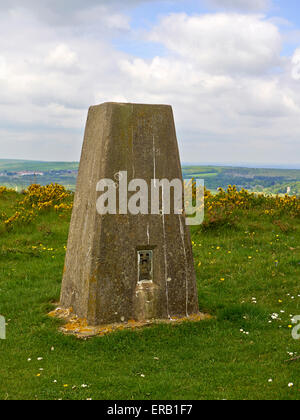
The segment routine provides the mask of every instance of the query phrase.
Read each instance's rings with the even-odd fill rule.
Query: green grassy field
[[[174,326],[166,325],[154,326],[138,331],[124,331],[86,341],[58,333],[60,322],[47,316],[59,298],[70,214],[59,215],[52,210],[40,214],[31,224],[18,227],[10,231],[0,230],[0,312],[7,320],[7,340],[0,340],[0,399],[149,399],[277,399],[300,400],[300,360],[286,362],[300,354],[300,342],[291,337],[291,317],[300,314],[300,245],[300,224],[298,219],[283,215],[280,220],[264,215],[258,209],[252,211],[238,210],[236,224],[203,229],[193,228],[192,235],[199,294],[200,309],[213,315],[213,319],[197,323],[188,323]],[[0,213],[14,214],[16,201],[21,198],[18,194],[11,193],[0,196]],[[280,320],[271,319],[273,313],[278,314]]]

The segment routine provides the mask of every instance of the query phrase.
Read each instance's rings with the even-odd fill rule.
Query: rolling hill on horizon
[[[6,172],[6,171],[10,172],[33,171],[44,171],[42,172],[61,170],[77,170],[79,163],[77,162],[57,162],[43,161],[10,159],[0,159],[0,172]]]
[[[244,188],[250,191],[261,192],[273,194],[283,194],[288,193],[292,195],[300,195],[300,169],[255,168],[240,166],[204,165],[190,165],[184,164],[182,168],[184,179],[194,178],[199,179],[204,179],[206,187],[214,192],[220,187],[225,188],[229,185],[236,185],[239,189]],[[33,183],[44,185],[51,183],[58,183],[63,185],[70,190],[75,190],[79,162],[53,162],[22,160],[0,159],[0,185],[21,190]]]

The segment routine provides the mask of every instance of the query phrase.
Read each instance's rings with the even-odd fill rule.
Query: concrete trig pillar
[[[190,234],[185,222],[185,214],[151,214],[151,183],[153,179],[182,180],[182,174],[172,109],[171,106],[106,103],[99,106],[93,106],[89,110],[81,159],[69,236],[61,296],[61,306],[68,308],[72,307],[75,314],[82,318],[86,318],[91,326],[130,320],[166,319],[174,316],[182,317],[198,313],[198,300]],[[127,172],[128,182],[134,179],[141,179],[146,181],[149,188],[149,214],[98,214],[96,207],[100,194],[96,187],[100,180],[107,179],[114,180],[118,187],[120,172]],[[128,200],[133,193],[128,192]]]

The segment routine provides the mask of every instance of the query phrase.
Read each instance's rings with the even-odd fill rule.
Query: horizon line
[[[296,164],[269,163],[241,162],[186,162],[184,161],[180,163],[182,167],[205,166],[231,167],[239,168],[260,169],[273,169],[300,170],[300,163]],[[79,164],[80,162],[76,160],[69,161],[65,160],[38,160],[38,159],[0,158],[0,162],[3,161],[9,162],[10,161],[24,162],[41,163],[63,163],[70,164],[74,163]]]

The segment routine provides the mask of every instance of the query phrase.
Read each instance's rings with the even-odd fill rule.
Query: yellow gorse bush
[[[300,217],[300,197],[284,195],[286,196],[276,196],[261,194],[251,193],[244,189],[238,190],[236,186],[229,185],[226,191],[220,187],[216,195],[205,189],[204,193],[205,201],[205,219],[204,226],[206,227],[211,225],[230,224],[234,221],[234,216],[237,210],[241,209],[250,211],[258,208],[262,215],[273,216],[279,215],[283,213],[287,213],[292,217]]]
[[[259,211],[263,216],[275,217],[287,212],[292,218],[296,217],[300,217],[300,197],[292,196],[276,196],[252,193],[244,189],[238,190],[236,186],[229,185],[227,190],[219,188],[218,193],[214,195],[208,190],[204,188],[204,201],[205,215],[204,227],[233,223],[239,210],[245,210],[250,211],[255,209]],[[0,222],[7,228],[13,228],[14,225],[30,223],[40,212],[45,211],[53,210],[59,213],[68,212],[72,210],[72,193],[68,192],[63,186],[56,184],[52,184],[45,186],[34,184],[26,189],[23,193],[23,199],[19,202],[14,215],[8,218],[5,213],[0,214]],[[0,187],[0,196],[4,193],[15,192],[4,187]]]
[[[64,187],[58,184],[51,184],[46,186],[42,186],[37,184],[33,184],[26,189],[24,193],[25,197],[23,201],[19,204],[26,206],[30,206],[33,208],[37,207],[41,209],[53,207],[62,203],[66,199],[70,197],[70,193],[68,193]]]
[[[35,219],[39,212],[53,209],[57,212],[70,211],[72,208],[72,194],[67,191],[63,186],[56,184],[51,184],[46,186],[42,186],[37,184],[33,184],[26,189],[23,193],[23,199],[18,203],[15,214],[9,218],[3,213],[1,214],[0,221],[2,221],[6,229],[12,229],[14,226],[19,225],[29,224]],[[0,187],[0,193],[9,191],[4,187]]]
[[[54,205],[54,209],[57,211],[64,210],[69,211],[67,210],[72,210],[73,206],[73,203],[69,204],[70,205],[63,203],[59,204],[61,205]]]
[[[36,216],[33,210],[25,210],[22,212],[17,211],[13,216],[4,221],[4,223],[5,227],[10,228],[11,228],[16,224],[27,224],[34,220],[35,216]]]
[[[0,196],[4,193],[16,192],[12,189],[9,189],[3,186],[0,186]]]

